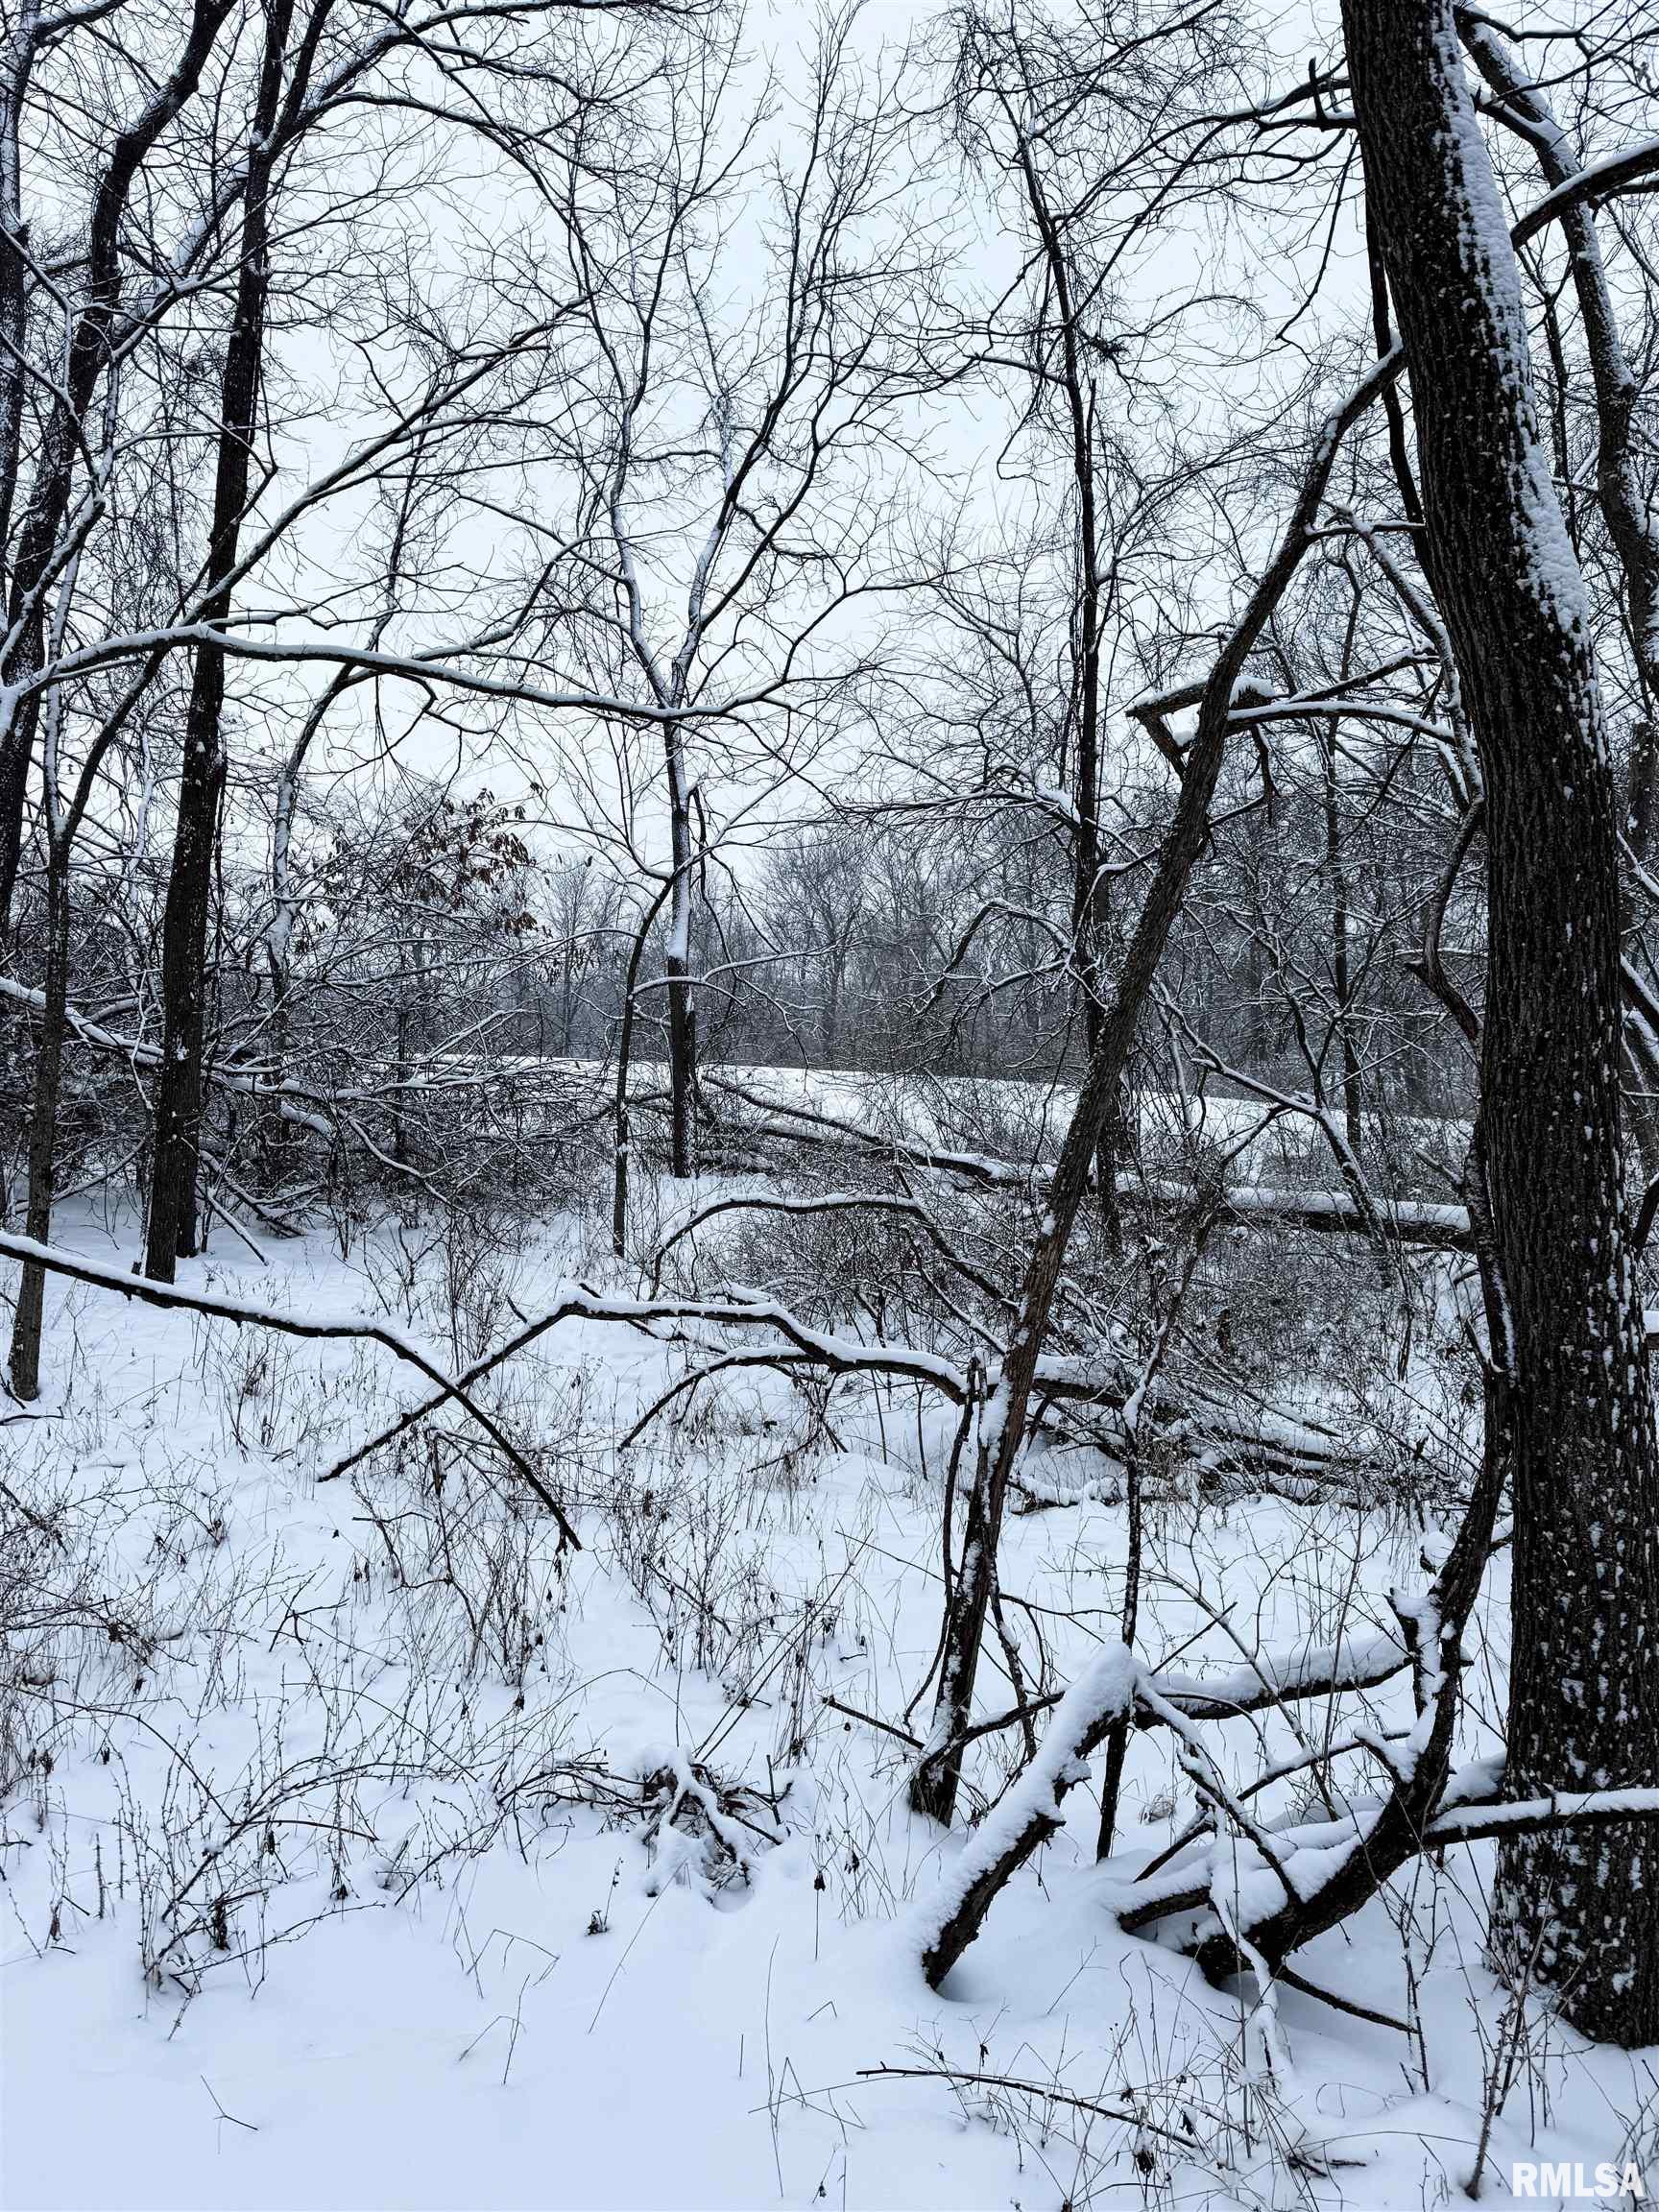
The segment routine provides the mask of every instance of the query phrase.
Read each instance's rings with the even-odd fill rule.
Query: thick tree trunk
[[[1344,1],[1343,12],[1369,202],[1407,353],[1431,562],[1485,772],[1489,855],[1489,974],[1482,1045],[1482,1091],[1494,1234],[1512,1336],[1515,1518],[1512,1672],[1506,1789],[1513,1797],[1659,1781],[1659,1460],[1640,1307],[1622,1217],[1618,805],[1597,689],[1586,599],[1556,499],[1531,391],[1525,318],[1505,223],[1466,83],[1452,0]],[[1527,1955],[1582,2030],[1632,2045],[1659,2039],[1659,1897],[1634,1829],[1514,1840],[1503,1848],[1493,1916],[1497,1952]]]
[[[34,1067],[27,1168],[26,1235],[42,1243],[50,1241],[55,1180],[56,1142],[68,990],[70,901],[68,835],[55,838],[48,854],[47,963],[40,1037]],[[45,1274],[39,1266],[27,1262],[22,1269],[10,1351],[9,1371],[13,1395],[26,1403],[38,1397]]]
[[[217,645],[197,648],[186,722],[175,846],[164,913],[161,963],[163,1043],[156,1091],[151,1193],[145,1265],[153,1279],[172,1282],[177,1259],[199,1249],[199,1176],[206,978],[206,932],[226,768],[224,743],[225,655]],[[233,320],[226,355],[204,621],[219,624],[228,616],[241,524],[247,507],[261,373],[270,271],[268,193],[293,0],[271,0],[254,122],[254,144],[244,199],[242,250]]]
[[[223,655],[214,647],[201,648],[187,726],[177,829],[164,917],[161,966],[163,1045],[157,1078],[145,1267],[152,1279],[172,1282],[177,1259],[199,1250],[199,1148],[203,1105],[203,1059],[206,992],[206,943],[214,854],[225,777],[220,727],[223,700]]]

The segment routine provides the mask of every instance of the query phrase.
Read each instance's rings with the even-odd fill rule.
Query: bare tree
[[[828,25],[793,119],[799,151],[772,152],[775,94],[741,111],[729,42],[706,43],[662,80],[656,106],[618,135],[594,132],[571,156],[559,204],[567,260],[587,316],[583,397],[548,455],[572,487],[578,521],[554,558],[555,589],[592,613],[594,678],[623,700],[638,691],[659,717],[666,861],[645,863],[665,890],[665,974],[673,1173],[693,1171],[697,1066],[693,924],[721,781],[746,814],[784,772],[798,775],[869,659],[859,607],[902,581],[889,541],[895,464],[911,439],[902,410],[941,378],[922,340],[938,251],[930,222],[900,211],[889,188],[903,156],[903,117],[888,87],[854,61],[850,16]],[[760,189],[758,275],[742,276],[723,230],[740,195]],[[716,320],[708,302],[741,284],[750,311]],[[740,718],[731,710],[734,676],[753,704]]]
[[[1085,1057],[1094,1057],[1107,1016],[1113,883],[1102,757],[1113,661],[1126,630],[1125,578],[1167,498],[1143,424],[1129,428],[1130,414],[1156,415],[1159,388],[1173,370],[1183,302],[1163,301],[1154,319],[1140,317],[1125,298],[1138,260],[1189,196],[1217,183],[1189,119],[1230,90],[1242,48],[1242,26],[1221,10],[1198,11],[1147,27],[1139,10],[1094,5],[1071,22],[1034,6],[971,7],[951,28],[957,44],[951,94],[957,128],[971,156],[998,179],[1019,211],[1022,264],[1015,286],[992,306],[977,348],[989,372],[1023,378],[1017,420],[1041,446],[1034,464],[1046,506],[1056,493],[1064,516],[1061,664],[1019,668],[1043,763],[1068,800],[1063,814],[1070,851],[1071,953]],[[1102,1154],[1099,1200],[1117,1236],[1115,1180]]]

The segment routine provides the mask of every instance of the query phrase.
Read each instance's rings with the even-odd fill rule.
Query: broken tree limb
[[[1034,1759],[969,1839],[938,1893],[929,1899],[918,1928],[921,1967],[929,1986],[936,1989],[979,1931],[991,1904],[1017,1868],[1064,1825],[1063,1803],[1070,1788],[1087,1770],[1086,1762],[1114,1723],[1131,1712],[1140,1670],[1130,1649],[1120,1644],[1103,1650],[1065,1694]]]
[[[1410,1839],[1401,1860],[1452,1846],[1571,1828],[1617,1825],[1633,1820],[1659,1819],[1659,1788],[1632,1788],[1580,1792],[1560,1792],[1521,1801],[1489,1796],[1436,1812]],[[1294,1823],[1272,1831],[1279,1863],[1296,1887],[1316,1891],[1316,1870],[1337,1852],[1345,1859],[1360,1850],[1387,1801],[1374,1797],[1339,1817]],[[1120,1927],[1133,1934],[1210,1910],[1215,1879],[1214,1847],[1206,1846],[1195,1864],[1174,1870],[1141,1898],[1122,1897],[1115,1911]],[[1238,1840],[1229,1838],[1225,1852],[1239,1893],[1247,1896],[1253,1869],[1240,1862]]]
[[[1238,1860],[1256,1845],[1234,1832],[1210,1855],[1201,1890],[1183,1868],[1152,1898],[1125,1904],[1121,1924],[1132,1930],[1178,1912],[1201,1912],[1187,1944],[1211,1977],[1277,1967],[1284,1958],[1358,1909],[1411,1855],[1449,1791],[1450,1760],[1462,1664],[1461,1641],[1490,1554],[1509,1452],[1508,1402],[1501,1377],[1489,1371],[1486,1437],[1480,1471],[1446,1558],[1420,1599],[1395,1603],[1400,1635],[1370,1640],[1342,1664],[1342,1649],[1298,1653],[1286,1668],[1258,1658],[1220,1682],[1148,1675],[1122,1645],[1105,1654],[1064,1695],[1040,1751],[987,1821],[988,1838],[971,1838],[959,1868],[926,1911],[919,1948],[925,1971],[934,1988],[976,1936],[993,1901],[1013,1874],[1063,1824],[1062,1801],[1116,1724],[1145,1708],[1168,1724],[1176,1714],[1186,1725],[1373,1684],[1410,1664],[1418,1719],[1390,1763],[1396,1786],[1370,1820],[1344,1824],[1306,1882],[1287,1880],[1277,1843],[1271,1860],[1256,1850],[1265,1894],[1244,1895]],[[1202,1911],[1224,1878],[1233,1888],[1208,1914]],[[1479,1132],[1469,1188],[1479,1196]],[[1219,1812],[1236,1812],[1238,1801],[1229,1793]]]
[[[0,1231],[0,1255],[127,1298],[166,1309],[189,1310],[309,1340],[364,1340],[378,1343],[441,1387],[436,1405],[453,1399],[485,1431],[557,1521],[563,1543],[581,1550],[579,1538],[560,1504],[528,1460],[491,1416],[469,1394],[468,1379],[452,1379],[415,1340],[391,1325],[355,1315],[297,1314],[249,1301],[160,1284],[148,1277],[120,1270],[30,1238]]]
[[[1107,1647],[1078,1680],[1057,1698],[1036,1701],[1028,1711],[1054,1710],[1037,1755],[970,1839],[940,1889],[923,1906],[917,1924],[919,1955],[930,1986],[936,1988],[977,1936],[996,1897],[1015,1872],[1064,1825],[1064,1798],[1088,1773],[1087,1762],[1124,1719],[1137,1728],[1168,1727],[1177,1714],[1185,1724],[1238,1718],[1288,1703],[1377,1687],[1411,1663],[1405,1637],[1384,1632],[1359,1643],[1310,1649],[1281,1662],[1265,1657],[1213,1679],[1144,1670],[1122,1644]],[[973,1729],[965,1741],[1011,1724],[1020,1716],[1008,1714]],[[1177,1878],[1183,1897],[1191,1880],[1185,1870]]]
[[[1462,1642],[1492,1546],[1497,1509],[1510,1457],[1509,1401],[1503,1377],[1488,1373],[1487,1435],[1480,1472],[1446,1562],[1416,1602],[1395,1604],[1404,1637],[1411,1651],[1417,1719],[1408,1735],[1387,1757],[1394,1787],[1375,1806],[1320,1826],[1319,1853],[1285,1879],[1253,1880],[1250,1842],[1230,1832],[1203,1855],[1207,1872],[1201,1895],[1195,1882],[1133,1906],[1119,1917],[1130,1931],[1177,1914],[1197,1911],[1199,1918],[1183,1942],[1213,1980],[1264,1964],[1269,1972],[1307,1942],[1351,1916],[1407,1862],[1421,1852],[1443,1803],[1460,1793],[1450,1766],[1463,1663]]]

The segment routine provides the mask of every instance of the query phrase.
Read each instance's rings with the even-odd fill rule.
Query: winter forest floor
[[[2,2201],[6,2207],[1053,2207],[1083,2204],[1414,2206],[1462,2199],[1486,2130],[1482,2201],[1509,2202],[1511,2161],[1643,2158],[1659,2089],[1651,2058],[1587,2049],[1538,2002],[1514,2003],[1482,1960],[1486,1846],[1448,1851],[1298,1959],[1305,1979],[1398,2024],[1358,2019],[1286,1985],[1277,1997],[1288,2064],[1262,2066],[1247,1989],[1215,1990],[1175,1951],[1123,1935],[1106,1906],[1185,1827],[1195,1801],[1166,1734],[1134,1739],[1116,1859],[1094,1864],[1095,1791],[1072,1791],[1068,1828],[1013,1885],[939,1996],[922,1979],[915,1927],[960,1846],[906,1811],[907,1746],[827,1702],[902,1727],[939,1635],[941,1491],[953,1424],[905,1391],[805,1402],[781,1375],[738,1373],[682,1400],[636,1445],[620,1440],[685,1367],[682,1351],[614,1327],[565,1324],[509,1370],[492,1400],[576,1519],[584,1550],[560,1558],[556,1528],[453,1412],[330,1481],[330,1466],[413,1402],[410,1378],[376,1347],[309,1345],[55,1284],[43,1417],[0,1428],[0,1475],[37,1548],[0,1574],[12,1663],[3,1715],[20,1782],[0,1818]],[[1308,1504],[1176,1486],[1152,1508],[1143,1654],[1194,1671],[1353,1632],[1421,1576],[1422,1527],[1396,1505]],[[180,1277],[290,1311],[379,1311],[460,1358],[610,1262],[566,1220],[499,1265],[382,1235],[342,1256],[325,1238],[251,1252],[226,1238]],[[1004,1540],[1008,1626],[1025,1669],[1064,1681],[1118,1628],[1124,1510],[1097,1501],[1019,1515]],[[1208,1731],[1224,1773],[1248,1781],[1298,1746],[1279,1714]],[[1400,1722],[1410,1690],[1401,1678],[1372,1698],[1301,1710],[1307,1740]],[[1501,1712],[1504,1589],[1490,1584],[1472,1702]],[[124,1268],[132,1239],[71,1214],[60,1240]],[[1013,1730],[970,1768],[975,1807],[998,1791],[1020,1756]],[[986,1709],[1014,1702],[1002,1651],[992,1646]],[[1294,1778],[1258,1800],[1266,1811],[1296,1804]]]

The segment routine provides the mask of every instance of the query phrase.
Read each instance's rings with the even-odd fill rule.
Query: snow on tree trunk
[[[1368,196],[1407,348],[1421,462],[1429,553],[1478,738],[1486,783],[1490,949],[1481,1075],[1494,1231],[1512,1331],[1515,1528],[1508,1780],[1513,1795],[1654,1784],[1659,1774],[1659,1457],[1639,1304],[1623,1217],[1620,1075],[1621,1008],[1617,801],[1597,686],[1586,595],[1561,517],[1532,393],[1525,319],[1508,231],[1464,74],[1452,0],[1344,1],[1343,14]],[[1493,1933],[1499,1957],[1536,1954],[1535,1974],[1558,1988],[1565,2013],[1587,2032],[1635,2045],[1659,2038],[1659,1902],[1638,1827],[1517,1839],[1502,1848]]]

